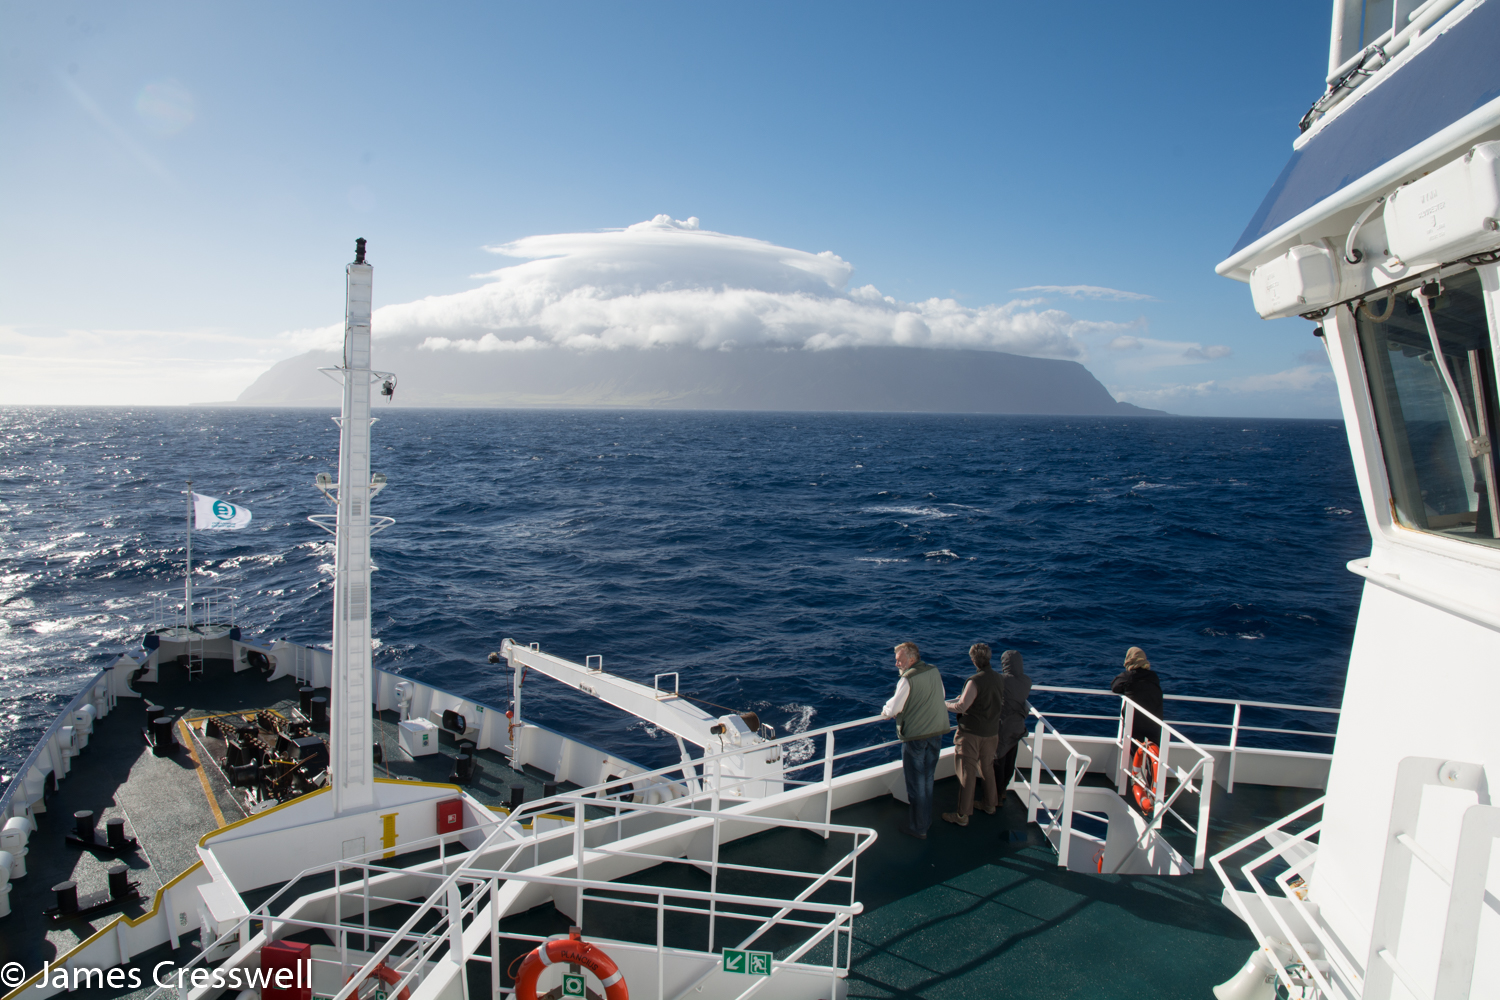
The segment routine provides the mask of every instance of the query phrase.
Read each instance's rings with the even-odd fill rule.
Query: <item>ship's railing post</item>
[[[657,955],[657,994],[658,1000],[665,1000],[664,963],[664,934],[665,892],[657,892],[657,919],[656,923]]]
[[[1214,773],[1214,762],[1211,756],[1203,763],[1200,777],[1201,787],[1196,835],[1194,861],[1194,869],[1199,870],[1205,865],[1206,857],[1207,835],[1209,824]]]
[[[585,807],[581,799],[574,803],[574,820],[573,827],[574,841],[575,875],[581,881],[576,893],[576,912],[574,923],[581,931],[583,927],[584,886],[581,884],[584,877],[584,853],[586,816]]]
[[[1172,732],[1170,728],[1163,724],[1161,734],[1161,741],[1158,751],[1158,755],[1153,792],[1153,820],[1164,813],[1166,807],[1165,800],[1165,787],[1168,768],[1168,758]],[[1150,756],[1148,750],[1146,756]]]
[[[833,773],[835,734],[830,730],[825,737],[824,779],[825,801],[825,812],[824,823],[832,823],[833,801]],[[823,833],[824,840],[830,836],[826,829]]]
[[[1234,707],[1234,711],[1229,746],[1229,766],[1226,786],[1229,793],[1233,794],[1237,756],[1237,746],[1241,717],[1242,705],[1237,702]]]
[[[1061,825],[1058,854],[1058,864],[1062,867],[1068,867],[1073,814],[1075,786],[1078,775],[1078,755],[1070,752],[1066,765],[1064,786],[1062,793]]]
[[[1121,720],[1119,741],[1120,753],[1117,791],[1122,797],[1126,795],[1128,786],[1131,780],[1129,776],[1132,765],[1134,741],[1133,737],[1134,703],[1126,699],[1124,712]]]
[[[500,918],[499,889],[500,879],[496,877],[489,880],[491,981],[491,1000],[499,1000],[501,993],[501,963],[499,943],[499,922]]]
[[[1039,718],[1035,728],[1032,747],[1032,760],[1030,784],[1028,791],[1028,803],[1027,824],[1036,823],[1039,801],[1039,785],[1041,774],[1042,758],[1045,742],[1045,721]]]
[[[369,870],[368,866],[361,866],[363,871],[363,893],[364,933],[361,950],[366,951],[371,950],[369,945],[370,933],[370,891]]]
[[[339,930],[337,938],[337,943],[339,948],[340,974],[341,979],[347,979],[349,974],[348,961],[347,936],[343,929],[342,906],[341,872],[343,867],[342,863],[335,863],[334,868],[334,924]]]
[[[447,894],[447,910],[449,937],[449,956],[460,971],[459,975],[465,975],[465,956],[463,944],[463,910],[459,885],[456,880],[448,885]]]
[[[718,876],[721,825],[720,816],[720,789],[722,781],[722,758],[716,758],[714,762],[714,788],[712,810],[712,838],[710,868],[711,883],[710,890],[707,951],[713,953],[716,927]]]

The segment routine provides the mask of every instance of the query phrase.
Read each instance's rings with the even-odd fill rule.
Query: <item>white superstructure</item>
[[[1332,364],[1373,549],[1348,567],[1365,581],[1326,799],[1240,851],[1224,851],[1226,877],[1241,890],[1225,897],[1244,914],[1277,966],[1327,997],[1483,997],[1500,995],[1500,867],[1491,864],[1500,818],[1489,791],[1500,779],[1500,516],[1495,454],[1500,346],[1500,20],[1498,0],[1377,3],[1335,0],[1329,92],[1310,113],[1287,168],[1220,273],[1249,282],[1256,308],[1266,319],[1299,314],[1314,322]],[[1239,880],[1242,872],[1274,876],[1282,895]]]

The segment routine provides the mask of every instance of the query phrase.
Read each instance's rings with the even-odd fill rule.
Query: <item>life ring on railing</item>
[[[590,943],[582,941],[578,928],[573,928],[568,936],[551,938],[527,954],[516,977],[514,987],[516,1000],[537,1000],[536,984],[543,969],[557,963],[577,964],[586,968],[596,976],[605,989],[606,1000],[629,1000],[629,989],[615,962],[601,949]]]
[[[1131,766],[1131,782],[1135,801],[1143,814],[1150,818],[1154,808],[1154,797],[1159,761],[1159,747],[1147,739],[1144,745],[1136,749]]]
[[[361,998],[367,995],[364,991],[367,986],[373,984],[381,996],[390,997],[389,989],[401,980],[402,976],[382,961],[371,972],[351,996]],[[393,1000],[410,1000],[410,987],[403,987]],[[346,982],[353,982],[357,972]],[[380,989],[381,983],[388,989]]]

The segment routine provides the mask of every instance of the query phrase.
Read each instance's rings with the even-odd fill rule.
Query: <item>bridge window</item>
[[[1375,300],[1356,310],[1358,329],[1397,518],[1403,526],[1496,546],[1500,515],[1497,506],[1495,457],[1490,442],[1497,424],[1494,363],[1480,277],[1473,269],[1442,280],[1439,294],[1428,300],[1441,356],[1436,355],[1415,288],[1399,291],[1394,302]]]

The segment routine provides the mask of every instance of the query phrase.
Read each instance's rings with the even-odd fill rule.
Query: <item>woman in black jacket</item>
[[[1124,696],[1159,719],[1163,718],[1163,694],[1158,676],[1141,648],[1132,646],[1128,650],[1124,662],[1125,670],[1114,679],[1111,685],[1111,692]],[[1138,711],[1134,716],[1132,736],[1135,741],[1148,741],[1160,745],[1161,729],[1159,724]]]

